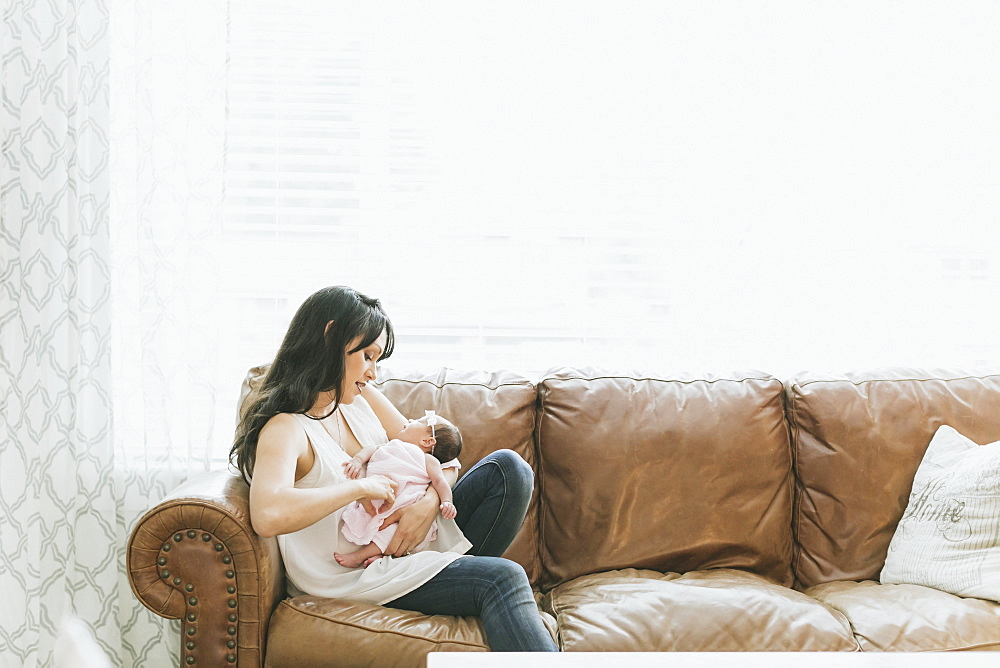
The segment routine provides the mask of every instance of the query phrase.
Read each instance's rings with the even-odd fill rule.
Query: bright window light
[[[237,385],[247,367],[270,359],[296,306],[316,288],[343,283],[382,299],[398,331],[393,368],[489,368],[537,373],[556,365],[696,371],[759,369],[781,376],[804,370],[843,371],[892,365],[966,367],[1000,363],[996,300],[1000,267],[1000,162],[999,6],[986,2],[706,2],[356,3],[252,0],[231,4],[223,274],[227,349],[221,373]]]

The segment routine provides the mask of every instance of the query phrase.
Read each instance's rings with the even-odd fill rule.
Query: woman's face
[[[366,347],[354,353],[349,352],[361,344],[361,336],[352,341],[345,350],[346,356],[345,373],[342,390],[341,403],[350,405],[359,396],[367,383],[376,380],[376,363],[383,353],[387,340],[387,335],[384,330],[376,340]]]

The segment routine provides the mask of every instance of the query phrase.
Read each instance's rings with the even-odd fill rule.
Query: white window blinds
[[[225,225],[225,302],[234,314],[226,372],[239,377],[248,365],[269,359],[298,303],[319,286],[346,283],[383,300],[400,334],[394,366],[509,368],[535,372],[559,364],[710,370],[750,367],[782,375],[804,369],[843,370],[895,364],[965,366],[1000,362],[995,303],[998,284],[1000,141],[995,116],[1000,100],[997,10],[986,3],[887,3],[711,2],[355,3],[287,1],[231,3]]]

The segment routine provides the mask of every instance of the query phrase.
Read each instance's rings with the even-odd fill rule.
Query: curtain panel
[[[58,632],[66,616],[86,617],[100,644],[114,654],[121,641],[117,619],[123,529],[117,509],[112,430],[110,323],[108,78],[107,4],[104,0],[5,2],[1,37],[2,77],[0,188],[0,438],[0,590],[5,594],[0,610],[0,655],[7,666],[47,665]]]
[[[115,666],[171,665],[176,659],[176,629],[138,604],[124,575],[125,541],[138,516],[189,475],[209,468],[215,406],[211,376],[217,351],[218,317],[211,306],[220,273],[212,256],[218,252],[224,155],[226,3],[159,3],[97,0],[4,0],[0,50],[2,77],[0,187],[0,544],[0,666],[52,665],[64,625],[73,618],[83,622]]]

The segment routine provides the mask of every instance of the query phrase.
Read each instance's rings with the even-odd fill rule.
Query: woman
[[[351,548],[341,544],[340,517],[344,508],[359,499],[394,501],[395,483],[381,475],[349,480],[341,466],[368,444],[388,442],[383,425],[404,419],[388,400],[368,384],[376,378],[376,361],[389,357],[394,347],[393,327],[378,301],[341,285],[324,289],[310,296],[297,311],[261,388],[243,412],[230,456],[250,483],[250,515],[254,529],[262,536],[277,536],[292,593],[353,599],[431,614],[480,615],[488,642],[494,651],[558,651],[541,621],[525,573],[518,564],[499,557],[512,540],[523,520],[532,485],[531,469],[512,451],[498,451],[483,459],[452,490],[459,522],[439,521],[438,537],[425,552],[408,553],[422,542],[437,515],[440,501],[431,487],[422,500],[386,518],[386,524],[400,523],[384,557],[363,570],[338,565],[333,552]]]

